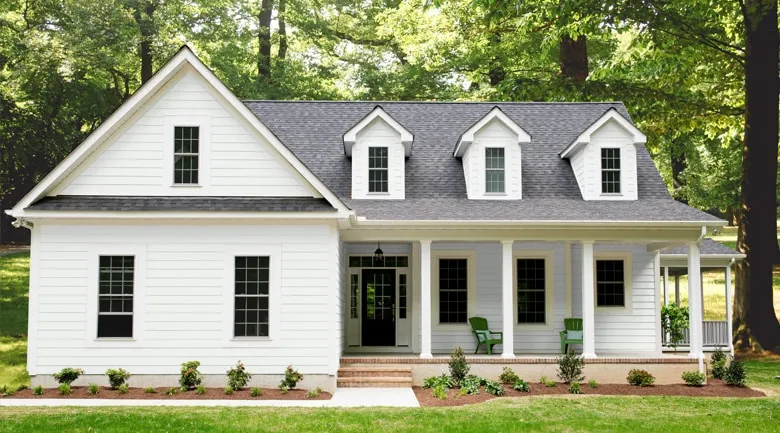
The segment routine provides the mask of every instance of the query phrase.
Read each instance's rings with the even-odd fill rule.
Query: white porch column
[[[669,275],[668,270],[668,266],[665,266],[664,268],[663,293],[664,305],[667,306],[668,304],[668,279]]]
[[[678,272],[676,275],[675,273],[675,302],[677,307],[681,306],[680,305],[680,277]]]
[[[701,360],[703,356],[703,336],[702,331],[703,325],[702,302],[701,270],[700,261],[700,250],[698,242],[693,242],[689,244],[688,264],[688,284],[690,335],[690,351],[689,356],[693,358],[697,358]]]
[[[432,358],[432,347],[431,304],[431,240],[420,240],[420,270],[421,314],[421,349],[420,358]]]
[[[512,257],[512,253],[513,241],[502,241],[502,317],[503,329],[502,358],[515,358],[513,340],[514,323],[513,288],[512,279],[513,274]]]
[[[725,284],[726,306],[727,333],[728,337],[728,350],[733,356],[733,346],[732,325],[732,318],[731,283],[731,262],[725,269]]]
[[[583,352],[582,356],[585,358],[595,358],[595,329],[594,272],[593,241],[582,241],[582,277],[581,281],[582,285],[582,298],[583,340]]]

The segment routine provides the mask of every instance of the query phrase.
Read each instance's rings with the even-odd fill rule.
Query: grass
[[[553,432],[563,431],[626,432],[647,431],[674,432],[730,432],[737,431],[774,432],[780,420],[780,402],[770,398],[747,399],[689,398],[679,397],[606,397],[590,398],[585,396],[577,398],[519,398],[495,400],[481,405],[453,408],[394,409],[384,408],[340,409],[242,408],[91,408],[5,408],[0,414],[0,432],[80,431],[121,432],[127,431],[164,432],[239,432],[262,431],[287,432],[312,431],[392,431],[397,432],[530,431]]]
[[[24,384],[29,385],[29,377],[26,372],[27,326],[29,267],[29,253],[19,253],[4,256],[0,256],[0,385],[4,384],[14,387]]]

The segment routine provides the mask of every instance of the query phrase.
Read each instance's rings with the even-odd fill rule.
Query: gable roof
[[[565,148],[560,154],[561,158],[566,158],[570,156],[584,144],[589,143],[591,139],[591,135],[608,122],[613,121],[619,124],[620,126],[631,134],[635,144],[646,144],[646,136],[614,107],[610,107],[601,117],[597,119]]]
[[[405,156],[410,156],[414,138],[412,133],[408,131],[405,127],[386,113],[379,104],[374,109],[350,129],[344,133],[343,137],[345,153],[351,157],[352,149],[356,141],[357,134],[370,124],[376,119],[381,119],[399,134],[401,138],[401,142],[405,149]]]
[[[517,143],[527,143],[531,141],[531,136],[524,130],[507,116],[503,112],[500,107],[494,106],[488,113],[474,124],[461,135],[452,154],[457,157],[462,157],[467,147],[473,142],[475,134],[495,118],[517,135]]]
[[[187,65],[191,67],[214,88],[217,93],[226,100],[228,104],[262,136],[266,139],[277,152],[296,170],[303,176],[305,180],[337,210],[347,212],[348,210],[341,200],[300,160],[237,98],[187,46],[183,46],[176,54],[107,119],[27,194],[16,205],[9,213],[14,216],[24,215],[24,210],[50,192],[92,154],[138,110],[142,108],[179,71]]]

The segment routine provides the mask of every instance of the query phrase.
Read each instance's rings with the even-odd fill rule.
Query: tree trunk
[[[583,35],[578,36],[576,40],[567,35],[562,37],[559,44],[560,50],[560,66],[562,75],[579,82],[584,82],[587,78],[589,74],[587,47],[587,38]]]
[[[286,0],[279,0],[278,11],[279,41],[278,54],[278,58],[282,60],[286,59],[286,53],[288,48],[286,28],[286,22],[285,18],[286,8]]]
[[[273,0],[261,0],[261,9],[258,15],[258,36],[259,48],[257,64],[259,77],[265,79],[270,77],[271,69],[271,21],[273,6]]]
[[[673,142],[671,148],[671,166],[673,186],[673,194],[675,199],[686,204],[688,204],[687,195],[682,191],[685,185],[685,181],[682,175],[687,166],[684,145],[681,138]]]
[[[506,72],[503,65],[503,61],[500,57],[496,56],[491,59],[491,61],[488,73],[489,82],[492,87],[495,87],[502,83],[506,77]],[[497,33],[492,33],[490,37],[491,45],[493,45],[495,50],[498,50],[501,40],[501,35]]]
[[[756,351],[767,350],[780,352],[780,327],[773,306],[772,270],[777,250],[776,237],[776,187],[778,147],[778,92],[780,85],[778,78],[778,6],[776,0],[746,0],[743,12],[746,36],[745,75],[746,114],[742,169],[741,202],[738,249],[748,256],[737,266],[737,288],[735,301],[734,318],[737,329],[734,336],[735,349]]]
[[[157,6],[157,0],[152,1],[139,2],[133,10],[133,16],[139,28],[141,39],[139,49],[139,54],[141,62],[141,80],[142,84],[147,82],[153,76],[153,63],[152,42],[155,35],[155,29],[154,16]]]

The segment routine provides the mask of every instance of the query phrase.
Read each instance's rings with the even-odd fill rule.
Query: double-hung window
[[[269,276],[270,256],[235,256],[235,275],[234,332],[234,337],[269,337]]]
[[[622,260],[596,260],[596,305],[600,307],[604,306],[608,307],[625,306],[625,262]]]
[[[467,323],[468,313],[468,259],[442,259],[439,259],[439,323]]]
[[[190,184],[197,185],[199,174],[199,152],[200,136],[199,127],[186,126],[188,127],[176,126],[174,129],[174,172],[173,183],[184,185]]]
[[[517,318],[517,322],[521,324],[529,324],[546,323],[545,313],[546,309],[545,300],[546,280],[545,259],[529,258],[516,259]]]
[[[486,193],[505,193],[505,148],[485,148],[486,186]]]
[[[134,283],[134,256],[99,256],[98,301],[97,338],[112,337],[133,337],[133,305]]]
[[[369,147],[368,172],[368,189],[369,193],[388,193],[388,147]]]
[[[601,190],[603,194],[617,194],[621,193],[621,165],[620,148],[601,148]]]

